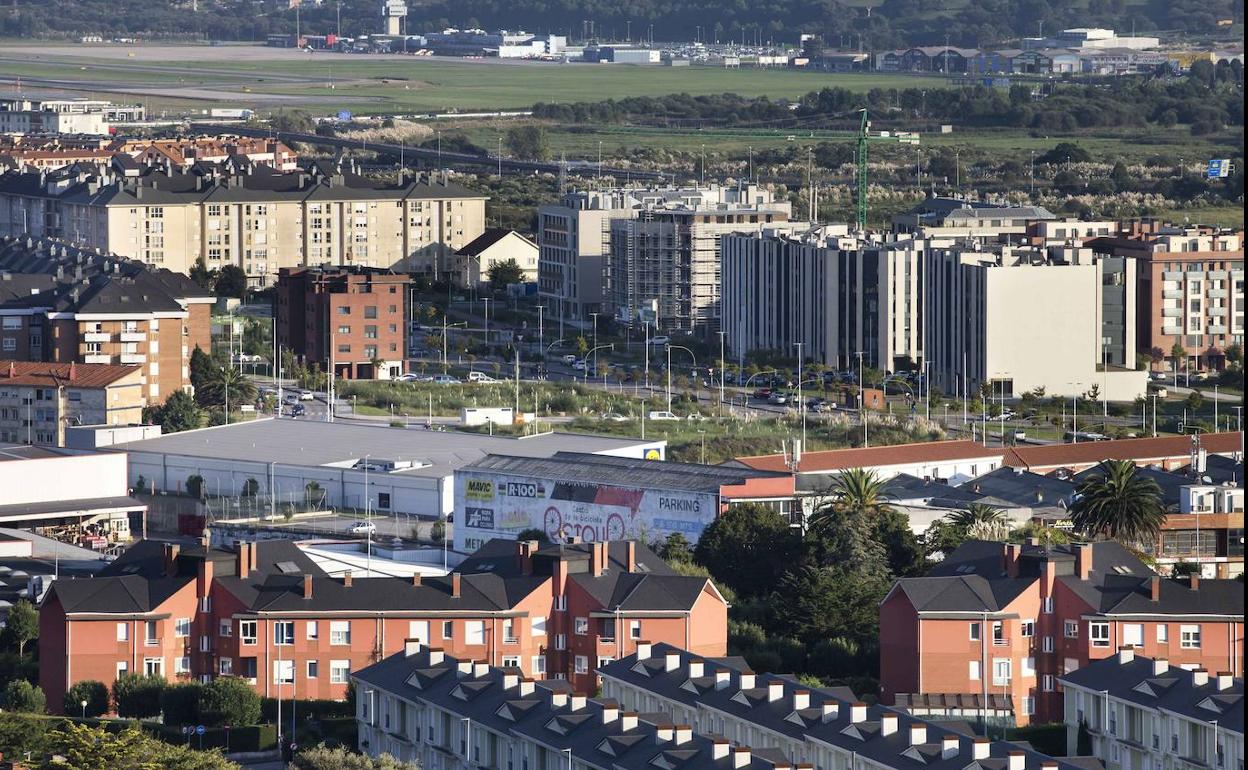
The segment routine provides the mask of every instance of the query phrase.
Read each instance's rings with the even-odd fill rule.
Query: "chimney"
[[[444,650],[441,648],[430,647],[428,652],[430,665],[440,665],[444,662],[445,658]]]
[[[352,572],[348,570],[344,573],[343,580],[343,584],[344,588],[351,588],[353,585],[353,576]]]
[[[991,744],[988,738],[980,737],[974,738],[973,751],[973,759],[980,760],[988,758],[990,754]]]
[[[473,661],[473,669],[472,673],[474,678],[482,678],[489,674],[489,663],[478,661]]]
[[[538,545],[537,541],[517,541],[516,546],[516,552],[517,566],[522,575],[528,576],[532,574],[532,554],[537,549]]]
[[[1194,591],[1199,590],[1200,577],[1197,573],[1193,573],[1189,575],[1189,586],[1190,590]]]
[[[1161,580],[1160,576],[1155,575],[1150,578],[1150,599],[1154,602],[1159,602],[1161,589]]]
[[[774,702],[778,701],[783,697],[784,689],[784,685],[782,681],[773,679],[767,683],[767,698],[768,702]]]
[[[1024,751],[1008,751],[1008,762],[1007,766],[1008,770],[1024,770],[1026,762],[1026,756]]]
[[[453,572],[451,575],[451,594],[453,598],[461,598],[461,575],[457,572]]]
[[[532,695],[535,690],[535,684],[533,679],[525,678],[521,678],[518,683],[518,691],[521,697],[527,697]]]
[[[898,714],[889,712],[882,714],[880,720],[880,735],[887,736],[896,733],[898,725]]]
[[[603,575],[606,570],[606,542],[592,542],[590,545],[590,572],[591,576],[596,577]]]
[[[471,676],[473,668],[473,662],[460,660],[461,661],[457,661],[456,670],[456,674],[457,678],[463,678]]]
[[[1192,671],[1192,681],[1193,685],[1198,687],[1206,685],[1209,679],[1209,674],[1207,669],[1199,668]]]
[[[243,542],[239,542],[237,548],[238,548],[236,569],[237,575],[240,579],[244,579],[248,577],[250,570],[250,551],[253,546],[251,543]]]
[[[1168,660],[1164,658],[1154,658],[1153,663],[1153,676],[1160,676],[1168,671]]]
[[[1046,760],[1041,762],[1040,766],[1041,770],[1058,770],[1059,764],[1055,761],[1050,760]]]
[[[177,544],[165,544],[164,549],[164,572],[166,576],[171,577],[176,576],[177,566],[177,560],[181,547]]]
[[[258,568],[258,557],[259,543],[252,543],[248,551],[249,567],[249,572],[255,572]]]
[[[601,717],[603,725],[615,722],[619,715],[619,710],[618,705],[614,702],[608,702],[603,704],[601,712]]]
[[[832,700],[824,700],[821,705],[821,720],[825,723],[836,719],[839,714],[839,702]]]
[[[586,695],[582,693],[572,693],[569,699],[569,704],[570,710],[574,712],[579,711],[585,708],[587,701]]]
[[[1078,543],[1075,545],[1076,569],[1076,576],[1081,580],[1088,580],[1092,567],[1092,545],[1089,543]]]
[[[411,585],[414,587],[418,587],[422,586],[422,576],[419,572],[412,574]]]
[[[673,740],[675,731],[674,725],[668,724],[658,724],[656,728],[655,736],[657,744],[661,745],[669,743]]]
[[[924,723],[914,722],[909,726],[909,746],[918,746],[927,743],[927,728]]]
[[[807,690],[794,690],[792,698],[793,704],[793,708],[795,711],[802,710],[809,708],[810,700],[810,692]]]
[[[730,742],[724,738],[714,738],[712,741],[712,760],[721,760],[727,758],[730,751]]]
[[[729,686],[731,679],[731,674],[729,670],[725,669],[717,669],[714,673],[714,686],[715,690],[722,690]]]
[[[405,657],[410,657],[421,650],[421,642],[417,639],[409,639],[404,640],[404,653]]]
[[[749,747],[736,747],[732,749],[732,765],[733,769],[747,767],[751,762],[751,751]]]
[[[206,597],[210,595],[211,588],[214,578],[214,562],[206,555],[204,559],[198,564],[197,573],[197,584],[196,588],[198,597]]]
[[[690,742],[692,739],[692,727],[689,725],[675,725],[674,740],[676,745],[683,745]]]
[[[865,722],[867,718],[867,705],[862,702],[854,702],[851,706],[851,723],[855,724]]]
[[[516,673],[506,672],[503,675],[503,690],[511,690],[517,687],[519,683],[519,677]]]
[[[680,666],[680,657],[679,653],[673,652],[669,652],[665,655],[664,664],[664,670],[667,672],[675,671]]]
[[[631,712],[623,712],[621,715],[621,722],[620,729],[625,732],[626,732],[636,729],[638,722],[638,713],[629,711]]]
[[[756,678],[754,672],[747,670],[741,672],[738,677],[739,683],[739,688],[742,690],[754,689]]]
[[[556,709],[566,706],[568,701],[568,694],[565,692],[551,690],[549,693],[551,708]]]
[[[1007,576],[1011,578],[1017,578],[1019,574],[1019,557],[1021,556],[1022,548],[1020,544],[1009,543],[1004,545],[1004,566]]]
[[[694,679],[704,677],[704,662],[700,659],[691,659],[687,665],[687,675],[689,679]]]
[[[635,653],[638,661],[647,660],[650,658],[652,651],[652,646],[650,642],[646,641],[639,641],[636,645]]]
[[[77,376],[76,367],[76,362],[71,362],[69,367],[68,376],[68,380],[72,382],[76,380]]]
[[[311,599],[313,594],[313,578],[311,574],[305,574],[303,577],[303,599]]]
[[[949,759],[957,756],[959,749],[959,739],[957,735],[947,734],[942,737],[941,746],[941,755],[942,759]]]
[[[1233,676],[1230,672],[1223,671],[1216,673],[1216,689],[1219,691],[1224,691],[1230,689],[1233,684]]]
[[[630,539],[626,544],[626,565],[628,573],[632,573],[636,571],[636,542]]]
[[[1118,648],[1118,661],[1120,665],[1124,665],[1130,663],[1134,660],[1134,648],[1130,645],[1125,645]]]

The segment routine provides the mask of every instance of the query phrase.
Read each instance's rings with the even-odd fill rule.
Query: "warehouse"
[[[515,538],[520,531],[537,528],[554,541],[578,538],[586,542],[637,538],[651,543],[678,532],[694,544],[704,529],[727,506],[736,502],[759,502],[786,514],[795,490],[792,473],[761,471],[748,468],[640,460],[633,456],[603,456],[563,450],[549,457],[490,455],[455,472],[455,550],[471,551],[493,538]]]
[[[238,496],[252,490],[252,496],[269,499],[273,492],[279,505],[304,502],[311,488],[326,508],[365,508],[366,495],[371,511],[432,517],[452,513],[453,472],[492,453],[546,459],[567,448],[581,453],[663,459],[667,442],[575,434],[547,433],[523,437],[507,437],[449,431],[409,430],[371,425],[266,419],[190,431],[114,445],[109,449],[128,452],[130,485],[156,491],[183,492],[190,476],[202,476],[204,493],[210,496]]]

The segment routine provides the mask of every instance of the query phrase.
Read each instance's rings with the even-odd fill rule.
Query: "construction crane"
[[[860,110],[861,120],[857,141],[856,160],[856,223],[859,232],[866,232],[867,206],[867,194],[868,178],[867,169],[868,143],[882,141],[919,145],[919,134],[912,132],[881,132],[876,136],[870,136],[870,123],[866,108]]]

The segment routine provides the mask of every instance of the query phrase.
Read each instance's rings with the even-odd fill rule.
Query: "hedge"
[[[295,704],[296,718],[300,721],[311,718],[320,719],[342,719],[347,718],[354,719],[355,715],[351,704],[345,700],[336,700],[319,699],[315,700],[298,700]],[[261,702],[262,721],[275,721],[277,714],[277,700],[273,698],[263,698]],[[291,699],[282,699],[282,711],[284,719],[288,721],[290,717]]]
[[[275,725],[267,724],[238,727],[233,727],[228,731],[223,728],[207,728],[202,737],[203,748],[221,748],[233,752],[256,752],[276,749],[277,730]],[[157,725],[145,726],[151,729],[160,739],[168,743],[187,743],[197,750],[200,746],[200,735],[184,733],[184,727]]]

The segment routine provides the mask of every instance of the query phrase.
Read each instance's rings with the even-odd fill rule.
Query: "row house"
[[[76,681],[97,680],[109,685],[121,674],[138,672],[205,681],[221,675],[243,677],[263,696],[337,700],[345,697],[349,675],[402,648],[406,639],[438,644],[460,656],[520,670],[530,677],[568,679],[578,688],[591,690],[597,685],[592,667],[612,659],[643,634],[677,642],[708,637],[702,648],[706,655],[724,655],[726,646],[726,604],[705,578],[678,576],[647,547],[633,542],[559,546],[543,549],[530,542],[492,541],[448,575],[439,577],[379,578],[329,577],[293,544],[286,541],[244,542],[229,550],[200,545],[190,548],[142,540],[92,579],[54,582],[40,608],[41,683],[54,713],[63,709],[62,694]],[[656,603],[642,607],[637,597],[648,597]]]
[[[1021,725],[1060,719],[1064,703],[1056,680],[1112,653],[1124,643],[1169,659],[1177,666],[1241,672],[1243,651],[1243,584],[1233,580],[1165,579],[1115,541],[1057,546],[971,541],[958,548],[924,577],[900,579],[880,605],[881,679],[882,701],[945,715],[942,704],[978,699],[981,719]],[[1005,708],[989,708],[991,696],[1002,696]]]
[[[1178,770],[1242,768],[1244,763],[1244,682],[1227,671],[1211,672],[1202,668],[1193,670],[1175,669],[1166,658],[1141,656],[1134,647],[1124,646],[1116,654],[1059,678],[1066,697],[1064,718],[1070,754],[1076,753],[1082,738],[1107,770]]]

